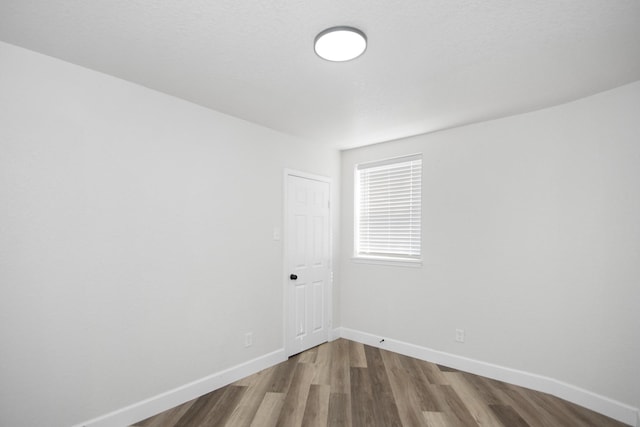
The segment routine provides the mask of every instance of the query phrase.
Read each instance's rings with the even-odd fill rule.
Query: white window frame
[[[421,229],[422,203],[421,197],[422,175],[422,153],[405,156],[358,164],[354,167],[354,250],[353,261],[359,262],[417,267],[422,266],[422,233]],[[388,247],[379,252],[371,251],[372,247],[364,248],[361,241],[362,195],[363,188],[361,182],[363,171],[369,172],[384,172],[394,166],[414,167],[412,183],[408,184],[411,194],[410,199],[416,198],[416,200],[410,200],[412,219],[410,223],[411,235],[415,236],[417,230],[417,253],[414,241],[408,244],[407,250],[402,253],[394,253],[399,249],[393,250],[394,242],[391,238]],[[416,178],[415,166],[419,167]],[[388,217],[393,221],[393,214]]]

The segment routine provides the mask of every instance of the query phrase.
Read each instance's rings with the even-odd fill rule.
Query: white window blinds
[[[417,155],[358,165],[356,169],[356,256],[408,259],[420,259],[421,253],[421,187],[422,155]]]

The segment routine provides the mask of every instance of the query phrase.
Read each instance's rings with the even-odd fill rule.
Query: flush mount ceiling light
[[[365,34],[356,28],[344,26],[338,26],[324,30],[316,36],[314,45],[316,54],[322,58],[329,61],[340,62],[348,61],[357,58],[366,50],[367,44],[367,39]]]

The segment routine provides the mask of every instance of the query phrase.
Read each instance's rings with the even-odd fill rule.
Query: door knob
[[[293,280],[297,280],[298,276],[295,274],[290,274],[290,279]]]

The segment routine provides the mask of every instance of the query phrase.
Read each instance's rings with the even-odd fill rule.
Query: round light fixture
[[[338,26],[324,30],[316,36],[314,45],[316,54],[322,58],[329,61],[340,62],[348,61],[357,58],[366,50],[367,44],[367,39],[365,34],[356,28],[344,26]]]

